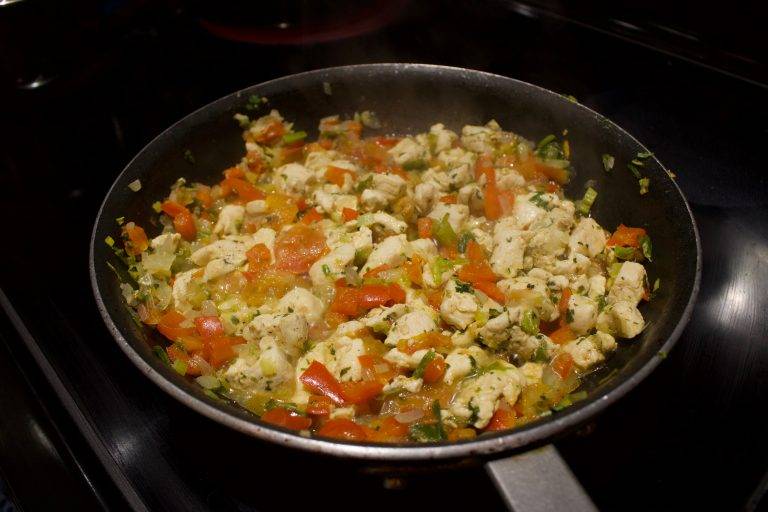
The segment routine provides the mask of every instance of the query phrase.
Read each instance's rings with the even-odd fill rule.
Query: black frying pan
[[[701,257],[696,225],[683,195],[657,159],[649,158],[641,172],[650,179],[650,193],[640,197],[638,182],[625,166],[637,153],[647,149],[619,127],[593,111],[545,89],[505,77],[469,70],[417,64],[376,64],[325,69],[286,77],[245,89],[214,102],[187,116],[157,137],[134,158],[113,184],[98,214],[91,242],[90,273],[97,304],[107,326],[130,360],[162,389],[197,411],[225,425],[263,440],[330,455],[391,462],[482,457],[492,459],[502,453],[538,447],[593,417],[640,382],[673,346],[688,320],[699,286]],[[659,277],[662,285],[656,298],[642,308],[649,325],[639,338],[622,344],[603,369],[591,375],[585,382],[588,398],[567,409],[517,429],[452,444],[403,445],[355,444],[301,436],[260,422],[256,416],[234,405],[206,397],[201,388],[167,368],[151,351],[151,346],[163,343],[159,335],[133,323],[119,289],[119,281],[108,265],[121,266],[103,240],[109,235],[117,239],[118,229],[115,219],[123,216],[146,227],[150,237],[158,234],[150,228],[157,223],[151,204],[166,195],[169,187],[179,176],[208,183],[219,178],[221,170],[238,162],[244,152],[240,129],[231,117],[241,111],[252,93],[269,99],[269,108],[276,108],[297,127],[315,136],[318,118],[333,114],[352,115],[355,111],[374,110],[383,122],[380,133],[421,133],[438,121],[457,131],[465,124],[482,124],[494,118],[504,127],[534,140],[567,129],[575,173],[565,192],[572,198],[580,198],[589,179],[599,195],[592,214],[601,225],[612,229],[620,223],[645,227],[653,239],[655,259],[649,266],[651,282]],[[488,462],[488,469],[510,505],[531,510],[554,508],[589,509],[592,505],[552,446],[547,447],[506,459]],[[604,171],[601,154],[614,154],[617,163],[611,174]],[[140,178],[142,191],[132,192],[127,185]]]

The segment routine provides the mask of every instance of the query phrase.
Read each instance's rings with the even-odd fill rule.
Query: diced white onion
[[[221,384],[217,378],[210,375],[201,375],[195,379],[197,383],[201,386],[206,389],[214,389],[219,388]]]
[[[211,375],[213,373],[213,369],[208,362],[198,355],[196,354],[189,359],[200,369],[203,376]]]
[[[420,409],[413,409],[408,411],[397,414],[395,418],[399,423],[404,424],[408,424],[418,420],[424,416],[424,411]]]
[[[216,305],[212,300],[206,300],[202,302],[200,311],[201,311],[202,316],[218,316],[218,310]]]
[[[542,375],[542,382],[547,386],[551,388],[556,389],[561,385],[562,381],[561,377],[550,367],[548,366],[543,369]]]
[[[134,192],[138,192],[142,187],[142,185],[139,179],[137,179],[132,182],[128,184],[128,188]]]

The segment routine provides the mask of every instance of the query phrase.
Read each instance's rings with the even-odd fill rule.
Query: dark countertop
[[[96,310],[87,273],[87,251],[92,223],[108,186],[134,153],[164,128],[204,103],[247,85],[298,71],[342,64],[384,61],[428,62],[481,69],[518,78],[570,95],[614,120],[652,149],[671,170],[691,203],[700,231],[704,255],[701,293],[690,324],[675,349],[649,378],[594,422],[556,444],[597,504],[604,510],[735,510],[764,508],[768,452],[766,415],[760,412],[768,397],[768,293],[768,189],[762,152],[768,133],[765,117],[766,88],[561,19],[536,16],[501,2],[484,11],[459,3],[410,5],[386,28],[350,39],[308,45],[269,47],[224,41],[201,30],[188,11],[160,8],[131,11],[130,23],[118,18],[111,38],[95,41],[88,54],[39,90],[2,90],[0,128],[3,144],[0,181],[6,199],[0,203],[6,229],[0,276],[6,314],[0,325],[0,472],[16,501],[29,511],[49,508],[117,509],[129,506],[154,510],[273,510],[333,502],[337,508],[390,509],[397,504],[428,504],[437,509],[502,508],[502,504],[481,467],[435,471],[386,480],[353,464],[273,448],[221,427],[183,407],[144,379],[112,341]]]

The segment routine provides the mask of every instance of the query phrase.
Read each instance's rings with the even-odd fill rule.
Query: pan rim
[[[151,366],[123,335],[113,320],[102,297],[96,272],[95,252],[97,233],[103,217],[102,213],[123,175],[130,170],[136,161],[159,140],[172,134],[179,126],[193,121],[203,112],[246,94],[252,89],[272,86],[281,82],[360,70],[399,72],[406,69],[426,73],[438,71],[462,75],[482,76],[496,80],[510,81],[568,101],[556,92],[510,77],[471,69],[430,64],[400,63],[376,63],[325,68],[284,76],[238,90],[202,106],[171,125],[146,144],[130,161],[115,179],[99,208],[91,235],[89,254],[89,272],[91,285],[99,311],[106,326],[121,349],[141,372],[167,393],[185,405],[210,419],[249,436],[288,447],[340,457],[351,457],[356,459],[393,461],[432,460],[488,455],[543,444],[558,434],[572,429],[598,414],[631,390],[653,371],[662,358],[654,354],[633,373],[613,386],[554,416],[538,420],[524,427],[468,441],[411,445],[386,445],[355,443],[303,436],[259,422],[257,417],[247,418],[228,411],[221,405],[203,400],[171,381]],[[661,346],[661,350],[668,353],[678,340],[690,319],[700,289],[702,258],[701,245],[698,228],[688,201],[676,182],[669,177],[688,214],[696,246],[696,260],[694,280],[687,303],[672,332]],[[647,151],[646,147],[619,125],[586,106],[575,104],[588,114],[606,123],[620,134]],[[667,168],[653,155],[662,170]]]

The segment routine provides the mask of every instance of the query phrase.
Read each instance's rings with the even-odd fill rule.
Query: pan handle
[[[550,444],[506,458],[486,463],[486,470],[500,493],[507,506],[516,512],[547,512],[565,510],[572,512],[597,512],[597,508],[554,446]]]

